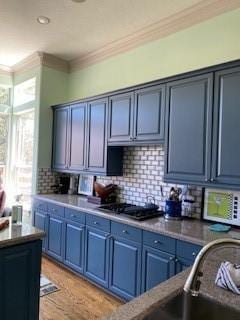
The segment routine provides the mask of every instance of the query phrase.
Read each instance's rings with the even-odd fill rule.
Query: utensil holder
[[[166,200],[165,205],[165,216],[164,214],[165,219],[170,220],[181,220],[182,205],[182,201],[168,200]]]

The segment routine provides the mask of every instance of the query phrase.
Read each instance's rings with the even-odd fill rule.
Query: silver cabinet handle
[[[169,260],[172,261],[174,260],[174,257],[170,257]]]
[[[74,218],[77,216],[75,214],[71,214],[71,217]]]
[[[192,252],[192,256],[196,256],[196,252]]]
[[[122,233],[127,234],[128,234],[128,231],[127,230],[123,230]]]
[[[179,261],[176,257],[175,262],[177,263]]]
[[[214,182],[216,180],[213,178],[211,178],[211,182]]]
[[[154,244],[160,244],[160,241],[156,240],[154,240]]]
[[[98,225],[99,223],[96,221],[94,221],[94,225]]]

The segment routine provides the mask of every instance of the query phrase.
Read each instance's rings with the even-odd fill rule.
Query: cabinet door
[[[108,130],[109,128],[108,137],[108,142],[126,142],[131,140],[133,136],[133,127],[132,129],[133,121],[133,102],[134,96],[133,92],[129,92],[129,93],[113,96],[109,98],[109,123]]]
[[[148,88],[143,89],[136,91],[135,95],[134,128],[134,140],[147,141],[164,141],[164,130],[165,112],[164,114],[165,106],[165,85],[161,85],[159,86],[155,86]]]
[[[168,279],[173,276],[174,276],[175,272],[175,260],[173,255],[164,252],[159,250],[157,250],[147,246],[143,246],[143,255],[142,286],[142,293],[152,288],[158,284]]]
[[[51,216],[49,218],[48,237],[48,248],[47,253],[52,256],[58,260],[62,261],[63,259],[63,243],[62,245],[63,239],[63,222],[59,217]]]
[[[176,182],[207,182],[210,178],[211,144],[212,118],[212,88],[213,84],[212,77],[212,73],[173,82],[167,85],[167,100],[166,119],[167,126],[165,134],[167,146],[165,156],[165,180]]]
[[[179,257],[176,260],[176,274],[181,272],[188,268],[189,267],[193,265],[193,261],[185,258]]]
[[[47,213],[42,212],[40,211],[34,210],[33,215],[34,213],[34,226],[39,229],[40,229],[46,232],[46,236],[44,238],[42,242],[42,250],[45,251],[46,251],[48,240],[47,234],[48,232],[48,217]]]
[[[55,109],[53,115],[54,119],[53,140],[53,154],[52,165],[53,169],[57,169],[62,170],[67,169],[68,163],[68,137],[69,115],[69,108],[67,107],[61,107],[63,108],[59,108]]]
[[[95,229],[87,228],[86,231],[86,240],[85,245],[86,249],[85,256],[85,269],[84,271],[86,276],[98,283],[104,287],[108,287],[108,280],[109,258],[109,238],[108,234],[99,230]]]
[[[79,104],[70,107],[70,122],[69,145],[70,145],[69,150],[70,154],[69,159],[69,170],[76,171],[80,171],[84,169],[84,158],[85,154],[86,136],[86,120],[87,104]]]
[[[87,165],[87,170],[100,173],[106,171],[106,154],[107,150],[106,139],[106,130],[107,108],[107,99],[103,100],[99,100],[89,103],[88,108],[88,142],[87,159],[86,157]]]
[[[240,185],[240,155],[239,146],[240,128],[239,124],[240,114],[240,68],[234,68],[232,69],[224,70],[216,73],[216,77],[214,115],[213,156],[212,169],[212,181],[218,183],[233,185]]]
[[[1,248],[0,255],[0,306],[1,314],[0,318],[3,320],[11,320],[15,319],[20,320],[35,320],[39,319],[39,301],[40,279],[41,257],[41,241],[38,240],[33,242],[25,244],[13,246],[6,248]]]
[[[117,238],[111,239],[110,252],[110,256],[109,289],[113,292],[122,297],[128,300],[132,299],[140,294],[141,274],[141,244],[130,241],[125,239]]]
[[[64,238],[65,242],[64,249],[64,263],[73,269],[77,271],[82,273],[83,271],[84,248],[84,226],[78,225],[79,224],[74,224],[71,222],[66,222],[65,227]]]

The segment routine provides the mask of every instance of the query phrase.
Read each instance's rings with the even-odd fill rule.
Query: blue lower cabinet
[[[51,216],[49,217],[48,236],[48,244],[47,253],[56,259],[60,261],[63,261],[63,231],[64,223],[62,219],[56,216]]]
[[[34,226],[37,228],[42,230],[46,232],[46,236],[44,238],[42,242],[42,249],[45,253],[48,243],[48,235],[47,237],[48,231],[48,217],[47,213],[42,212],[37,210],[34,210],[33,215],[34,213]]]
[[[64,238],[65,241],[64,246],[64,262],[65,264],[73,269],[78,272],[83,273],[84,251],[84,245],[85,241],[84,236],[84,231],[85,227],[81,225],[75,224],[71,222],[67,222],[65,223]]]
[[[176,274],[181,272],[188,268],[189,267],[193,264],[193,261],[192,260],[180,257],[179,256],[176,260]]]
[[[32,242],[0,249],[0,319],[5,320],[39,320],[39,301],[40,277],[42,241],[38,240]]]
[[[108,288],[108,281],[109,259],[109,233],[104,232],[96,229],[86,227],[85,248],[85,261],[84,274],[91,279],[104,287]]]
[[[142,293],[152,288],[158,284],[168,279],[173,276],[174,276],[175,272],[175,259],[174,255],[170,254],[164,252],[147,246],[143,246],[143,259],[142,266],[143,264],[142,277]]]
[[[109,289],[116,294],[128,300],[132,299],[140,294],[141,274],[141,244],[129,240],[116,237],[112,237],[110,241],[110,261],[109,284]]]

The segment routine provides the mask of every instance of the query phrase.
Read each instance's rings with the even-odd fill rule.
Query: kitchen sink
[[[196,320],[216,320],[240,320],[240,312],[216,302],[201,295],[194,297],[188,294],[182,292],[170,300],[164,305],[149,312],[143,319],[146,320]]]

